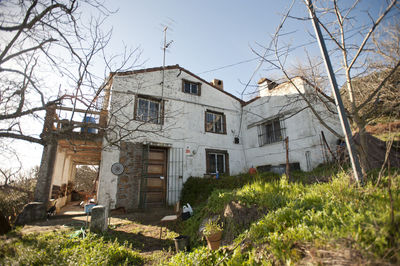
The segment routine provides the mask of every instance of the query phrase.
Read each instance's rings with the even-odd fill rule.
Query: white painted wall
[[[290,162],[299,162],[302,170],[312,170],[307,168],[306,151],[310,156],[312,168],[323,162],[319,132],[323,129],[330,145],[337,139],[320,125],[308,109],[295,114],[299,110],[304,107],[305,102],[299,101],[293,103],[293,98],[298,97],[297,91],[289,84],[283,84],[272,90],[263,89],[267,84],[261,84],[260,93],[262,97],[242,107],[238,100],[226,94],[186,72],[178,68],[165,70],[164,90],[162,92],[162,71],[145,72],[127,75],[117,75],[113,78],[110,113],[113,121],[111,128],[116,125],[123,125],[119,130],[119,134],[127,135],[123,141],[160,143],[172,148],[190,150],[190,155],[183,154],[183,183],[191,176],[202,177],[206,172],[206,149],[214,149],[227,150],[229,154],[229,166],[231,175],[245,172],[252,166],[281,164],[286,162],[284,142],[274,143],[259,147],[256,123],[280,115],[284,118],[285,133],[289,136]],[[111,173],[111,165],[119,160],[119,150],[115,148],[105,148],[102,152],[98,198],[99,203],[108,206],[111,199],[111,208],[115,207],[117,186],[117,177]],[[165,101],[164,125],[146,124],[133,120],[135,100],[136,95],[147,95],[160,98],[162,94]],[[211,110],[224,113],[226,117],[227,135],[205,132],[205,110]],[[202,83],[200,96],[189,94],[182,92],[182,79]],[[300,90],[308,92],[313,90],[301,78],[293,80]],[[335,116],[328,121],[337,129],[339,125]],[[241,125],[240,144],[234,144],[234,137],[238,135]],[[175,203],[169,199],[169,204]],[[317,106],[318,111],[323,109]],[[167,191],[175,188],[169,187]],[[114,135],[117,140],[119,135]]]
[[[240,123],[240,102],[206,83],[202,82],[201,89],[201,96],[193,95],[182,92],[182,78],[195,82],[201,82],[192,75],[178,69],[165,70],[165,84],[163,94],[161,89],[162,71],[150,72],[124,76],[116,76],[113,81],[111,102],[113,119],[115,124],[124,124],[126,131],[136,129],[141,122],[133,121],[135,97],[139,94],[160,97],[162,93],[165,104],[164,125],[146,124],[140,126],[140,130],[131,133],[124,141],[161,143],[172,148],[191,149],[191,156],[183,155],[183,183],[191,176],[197,176],[202,177],[206,172],[206,160],[205,149],[214,149],[227,150],[229,154],[229,166],[231,175],[241,173],[246,167],[242,145],[234,143],[234,137],[238,134]],[[117,177],[112,175],[110,171],[112,163],[119,161],[119,149],[103,150],[100,168],[99,202],[103,205],[107,197],[106,193],[110,194],[115,205],[115,193],[117,189]],[[224,113],[226,117],[227,134],[218,134],[205,132],[205,110],[210,110]]]
[[[100,161],[99,172],[100,174],[97,195],[98,204],[102,205],[108,208],[109,204],[114,208],[116,202],[117,184],[117,180],[118,176],[114,175],[111,171],[111,167],[113,163],[119,162],[119,153],[118,148],[115,147],[111,148],[104,148],[102,152],[101,163]]]
[[[244,151],[251,166],[270,165],[277,165],[286,163],[286,150],[284,141],[265,145],[260,147],[258,141],[258,135],[256,123],[272,119],[279,116],[283,119],[283,124],[285,128],[284,135],[289,137],[289,163],[299,162],[302,170],[308,171],[315,167],[319,164],[324,162],[323,153],[323,147],[321,144],[320,133],[323,129],[329,145],[335,151],[335,143],[337,138],[324,127],[319,122],[309,109],[301,110],[307,105],[301,98],[296,89],[289,83],[283,84],[271,90],[267,90],[265,83],[260,85],[260,94],[262,97],[249,104],[244,107],[245,116],[243,131],[247,133],[244,136]],[[340,132],[340,125],[337,116],[325,114],[326,113],[321,103],[316,103],[312,106],[317,109],[326,122],[336,130]],[[295,78],[294,82],[301,92],[312,92],[312,88],[301,78]],[[310,169],[308,169],[306,151],[310,157]]]
[[[67,150],[62,148],[59,145],[57,149],[57,154],[54,166],[52,180],[49,197],[51,197],[52,193],[52,185],[56,185],[61,187],[64,183],[68,185],[68,180],[72,181],[74,179],[75,171],[75,165],[74,165],[70,155],[67,154]],[[62,197],[58,198],[56,203],[57,213],[61,207],[65,206],[68,200],[67,195]]]

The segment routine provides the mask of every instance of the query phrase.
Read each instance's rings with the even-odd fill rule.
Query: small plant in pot
[[[216,250],[220,247],[222,234],[223,228],[221,224],[219,223],[219,219],[213,220],[214,219],[209,219],[205,225],[203,232],[203,234],[206,238],[208,246],[210,250]]]

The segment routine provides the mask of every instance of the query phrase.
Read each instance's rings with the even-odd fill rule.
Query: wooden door
[[[165,206],[166,200],[167,169],[167,150],[165,149],[150,148],[148,162],[146,180],[146,197],[145,204],[146,208],[157,207],[161,207]]]

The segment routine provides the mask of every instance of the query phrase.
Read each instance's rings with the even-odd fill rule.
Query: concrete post
[[[108,214],[105,207],[101,205],[99,205],[92,208],[91,213],[90,231],[97,232],[103,232],[107,230],[108,226],[107,220],[108,216]]]
[[[34,201],[41,202],[46,206],[49,199],[50,189],[54,167],[57,150],[57,142],[53,141],[44,146],[42,156],[39,173],[34,196]]]

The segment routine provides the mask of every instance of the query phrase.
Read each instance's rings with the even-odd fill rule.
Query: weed
[[[23,236],[20,238],[14,238],[7,241],[0,241],[0,264],[5,265],[96,265],[100,264],[105,265],[120,265],[143,264],[144,260],[138,253],[132,250],[129,246],[120,244],[116,241],[112,242],[108,242],[98,235],[91,233],[87,233],[85,238],[70,238],[71,232],[39,234],[31,234]]]

